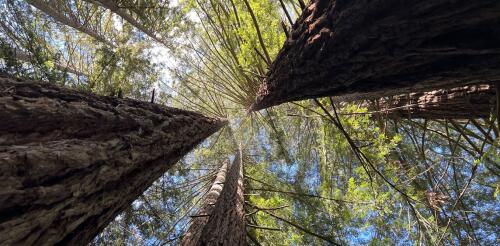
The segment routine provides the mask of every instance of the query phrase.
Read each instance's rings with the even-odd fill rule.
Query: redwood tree
[[[58,87],[51,84],[31,81],[20,81],[0,77],[0,245],[50,245],[54,244],[85,245],[151,184],[184,155],[204,139],[219,129],[225,122],[209,118],[196,113],[133,100],[98,96]]]
[[[311,0],[310,4],[293,26],[292,30],[283,47],[277,56],[259,90],[256,101],[250,109],[257,110],[290,101],[327,96],[358,95],[357,99],[368,97],[380,97],[436,88],[453,87],[473,83],[498,81],[500,74],[500,7],[500,0],[482,0],[478,1],[460,0]]]
[[[228,245],[235,246],[246,245],[245,215],[244,204],[244,195],[243,168],[241,152],[241,147],[237,153],[227,175],[222,192],[217,200],[208,220],[202,231],[200,238],[198,242],[189,244],[190,245]]]
[[[413,118],[438,119],[464,119],[483,118],[487,117],[492,113],[495,106],[496,94],[495,86],[488,84],[480,84],[478,85],[464,86],[448,89],[442,89],[424,92],[416,92],[379,99],[370,104],[369,108],[378,114],[385,115],[390,118],[408,117]]]
[[[74,14],[68,15],[64,13],[64,9],[69,9],[64,4],[70,5],[67,3],[63,3],[54,1],[36,0],[27,0],[27,2],[39,10],[43,12],[62,24],[73,28],[94,38],[94,39],[107,45],[110,47],[115,47],[112,41],[108,40],[103,34],[98,32],[97,27],[92,27],[87,23],[82,23]]]
[[[94,3],[108,9],[122,18],[142,32],[152,38],[156,41],[167,46],[168,46],[166,42],[152,30],[147,27],[141,23],[141,21],[135,18],[128,12],[126,8],[119,6],[122,1],[110,0],[84,0],[93,3]],[[129,3],[132,5],[135,3]],[[156,6],[159,7],[161,6]]]
[[[224,161],[218,172],[214,181],[211,187],[205,197],[202,205],[198,211],[198,214],[192,218],[191,224],[187,232],[185,233],[181,243],[181,245],[194,245],[198,242],[204,227],[207,223],[217,201],[224,186],[224,183],[226,178],[227,168],[229,161]]]

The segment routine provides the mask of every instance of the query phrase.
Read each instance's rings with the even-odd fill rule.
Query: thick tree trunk
[[[370,103],[370,109],[378,114],[392,118],[402,118],[443,119],[470,119],[487,117],[492,113],[495,106],[496,91],[494,85],[484,84],[478,85],[465,86],[449,89],[443,89],[425,92],[412,93],[379,99],[374,103]]]
[[[224,183],[226,178],[227,168],[229,161],[224,161],[218,172],[213,184],[208,192],[205,197],[203,203],[198,212],[197,216],[193,218],[190,226],[188,230],[185,234],[180,245],[184,246],[188,246],[197,245],[203,229],[207,223],[221,192],[223,189]]]
[[[357,99],[363,99],[368,95],[372,97],[380,97],[418,91],[497,81],[500,77],[500,5],[500,0],[405,0],[312,0],[293,27],[291,34],[273,63],[267,76],[260,88],[255,103],[251,106],[251,110],[257,110],[290,101],[327,96],[358,95]]]
[[[44,83],[0,78],[0,245],[50,245],[54,244],[85,245],[138,196],[170,167],[201,141],[219,129],[225,122],[208,118],[196,113],[128,99],[120,99],[86,94]]]
[[[229,171],[222,191],[208,220],[201,234],[200,239],[196,245],[213,245],[236,246],[246,245],[245,215],[244,206],[244,194],[243,171],[242,157],[240,148],[237,153]]]

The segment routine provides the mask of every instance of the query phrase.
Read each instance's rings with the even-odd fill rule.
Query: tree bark
[[[207,223],[203,229],[200,239],[195,245],[213,245],[236,246],[246,245],[245,215],[244,206],[244,194],[243,171],[242,157],[240,148],[237,153],[229,171],[222,191],[209,218]]]
[[[257,110],[290,101],[329,96],[355,95],[358,100],[368,97],[378,97],[471,84],[500,81],[500,0],[481,0],[477,1],[459,0],[312,0],[293,27],[291,34],[271,66],[266,78],[261,85],[255,102],[250,109]]]
[[[465,119],[484,118],[490,116],[495,106],[495,101],[496,93],[494,85],[486,84],[465,86],[449,89],[434,90],[429,92],[422,92],[412,93],[379,99],[375,102],[370,104],[369,108],[378,114],[390,118],[401,118],[442,119]]]
[[[168,169],[201,141],[216,131],[225,123],[196,113],[133,100],[91,95],[41,82],[21,81],[0,77],[0,245],[85,245],[117,215]]]
[[[213,184],[208,192],[200,209],[199,209],[197,217],[194,217],[188,230],[185,234],[180,245],[183,246],[187,246],[196,245],[201,235],[202,231],[204,227],[207,223],[221,192],[223,189],[224,183],[226,178],[227,168],[229,161],[224,161],[218,172]]]

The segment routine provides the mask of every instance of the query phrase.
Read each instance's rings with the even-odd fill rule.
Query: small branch
[[[282,206],[273,208],[266,208],[258,207],[257,209],[262,211],[266,210],[268,211],[272,210],[276,210],[286,208],[290,206],[287,205]]]
[[[259,246],[261,245],[253,235],[252,235],[248,232],[247,231],[247,235],[250,239],[255,245]]]
[[[258,229],[267,230],[277,231],[281,231],[281,229],[277,228],[265,227],[251,224],[247,223],[246,226]]]
[[[245,214],[245,216],[249,216],[254,214],[260,211],[267,211],[283,209],[283,208],[290,207],[287,205],[282,206],[273,208],[265,208],[257,207],[253,206],[257,209],[256,210],[247,214]],[[246,202],[244,202],[248,204],[250,203]]]
[[[288,39],[290,35],[289,34],[288,30],[284,22],[282,21],[280,22],[286,37]]]
[[[298,0],[299,3],[302,10],[303,10],[307,7],[306,6],[303,0]]]
[[[265,56],[267,63],[267,64],[271,64],[271,60],[268,52],[266,48],[258,22],[254,13],[252,9],[248,0],[244,0],[244,2],[248,10],[253,22],[254,27],[255,27],[258,39]]]
[[[257,191],[274,192],[279,193],[288,194],[305,197],[309,197],[323,199],[338,202],[336,203],[341,203],[341,202],[345,203],[358,204],[372,204],[372,202],[359,202],[349,201],[320,196],[318,195],[303,193],[294,192],[290,191],[285,191],[273,189],[257,188],[248,188],[251,190]]]
[[[333,245],[340,245],[340,244],[333,241],[333,239],[329,238],[329,237],[318,234],[307,229],[293,222],[278,216],[274,214],[267,211],[264,211],[264,212],[272,217],[292,226],[299,230],[304,232],[310,235],[321,239],[332,244]]]
[[[203,217],[208,217],[211,215],[209,214],[204,214],[200,215],[193,215],[189,216],[192,218]]]
[[[252,215],[257,213],[259,210],[255,210],[255,211],[245,214],[245,217],[248,217]]]
[[[293,24],[294,24],[292,19],[287,9],[285,4],[284,4],[283,0],[279,0],[281,6],[291,26],[293,26]]]
[[[154,103],[155,99],[155,90],[154,88],[152,92],[151,101],[149,102]]]
[[[268,66],[272,65],[271,64],[260,52],[257,48],[253,47],[254,50],[258,55],[266,64]]]
[[[500,129],[500,84],[497,84],[496,87],[496,115],[498,128]]]

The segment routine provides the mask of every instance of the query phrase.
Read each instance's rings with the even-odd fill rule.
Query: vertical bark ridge
[[[224,184],[224,187],[217,201],[210,217],[202,232],[200,239],[196,245],[213,245],[236,246],[246,245],[245,215],[244,206],[244,190],[243,169],[241,148],[240,147],[230,168]]]
[[[200,142],[222,127],[224,121],[205,117],[201,114],[134,100],[97,96],[55,86],[51,84],[33,81],[21,81],[0,77],[0,245],[47,245],[56,244],[85,245],[138,196],[169,168]]]
[[[180,245],[187,246],[196,245],[201,235],[202,231],[204,227],[207,223],[210,215],[214,209],[216,203],[224,186],[224,183],[226,178],[227,168],[229,161],[225,160],[219,170],[213,184],[206,195],[203,203],[198,212],[198,216],[203,216],[201,217],[194,217],[188,230],[185,234]]]
[[[500,1],[493,0],[470,1],[466,0],[312,0],[295,24],[290,36],[277,56],[259,90],[256,100],[250,109],[257,110],[290,101],[329,96],[355,95],[358,100],[365,99],[367,94],[373,97],[381,97],[419,91],[498,81],[500,76]]]

